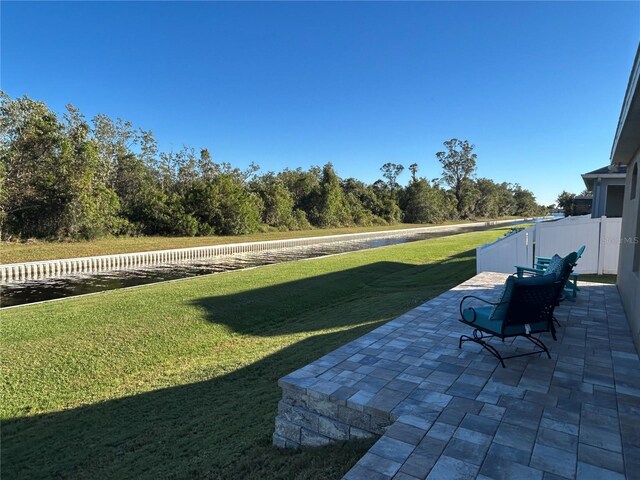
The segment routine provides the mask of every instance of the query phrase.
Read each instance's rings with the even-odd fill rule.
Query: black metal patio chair
[[[519,267],[515,275],[519,278],[525,278],[529,276],[541,276],[554,274],[561,284],[559,287],[555,306],[559,306],[561,302],[567,298],[567,284],[568,284],[578,260],[584,250],[583,246],[576,252],[572,252],[563,258],[557,255],[552,258],[552,264],[546,271],[536,273],[523,270]],[[553,320],[560,327],[560,323],[554,315]]]
[[[506,359],[545,352],[550,359],[550,352],[542,340],[532,335],[546,332],[550,332],[556,341],[556,332],[553,321],[553,313],[565,282],[555,274],[523,278],[512,276],[507,279],[500,302],[491,302],[473,295],[464,296],[460,304],[460,321],[474,328],[472,336],[462,335],[459,340],[459,349],[465,341],[472,341],[480,345],[499,360],[504,369]],[[537,346],[538,350],[504,357],[494,346],[489,344],[487,340],[496,337],[502,339],[518,336],[525,338]],[[488,304],[478,307],[463,308],[466,300],[473,298]]]

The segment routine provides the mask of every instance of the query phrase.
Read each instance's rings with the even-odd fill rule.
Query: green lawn
[[[435,226],[427,224],[398,224],[389,226],[357,227],[322,229],[313,229],[301,231],[269,232],[238,236],[178,237],[112,237],[89,241],[65,242],[30,241],[26,242],[0,242],[0,264],[101,255],[204,246],[242,242],[263,241],[341,234],[413,228],[424,226]],[[450,224],[469,223],[470,221],[458,221],[454,222],[446,222],[442,225]],[[501,219],[516,219],[516,217],[505,217]],[[478,219],[472,221],[485,221],[490,219]]]
[[[616,284],[617,280],[617,275],[611,274],[598,275],[596,274],[579,274],[578,285],[579,287],[581,282],[591,282],[611,284]]]
[[[276,380],[472,276],[475,272],[475,247],[504,235],[505,228],[429,240],[308,261],[295,262],[125,290],[2,311],[0,348],[2,441],[3,478],[126,478],[323,479],[340,478],[370,446],[371,442],[356,442],[294,452],[277,450],[269,444],[280,393]]]

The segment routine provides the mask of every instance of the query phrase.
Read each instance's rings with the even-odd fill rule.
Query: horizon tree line
[[[151,131],[134,127],[130,122],[100,114],[88,121],[77,108],[67,104],[66,112],[59,116],[44,103],[25,96],[13,99],[0,90],[0,235],[3,240],[36,238],[47,239],[90,239],[111,235],[155,235],[178,236],[250,234],[259,231],[358,226],[389,225],[399,223],[438,223],[448,220],[515,215],[530,216],[543,213],[545,208],[538,205],[532,192],[518,185],[475,177],[477,156],[468,140],[452,139],[444,142],[444,150],[434,154],[442,167],[442,177],[432,180],[420,176],[417,162],[409,166],[411,177],[407,186],[402,186],[396,181],[405,168],[402,164],[389,162],[380,167],[382,178],[370,184],[354,178],[340,179],[332,164],[262,173],[255,164],[243,170],[226,163],[215,163],[208,149],[183,148],[177,151],[161,152]]]

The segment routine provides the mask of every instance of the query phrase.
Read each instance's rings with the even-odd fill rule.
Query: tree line
[[[417,163],[409,165],[411,178],[407,186],[402,186],[396,181],[405,168],[401,164],[387,163],[381,167],[382,178],[371,185],[354,178],[340,179],[331,163],[304,170],[300,168],[262,173],[256,164],[244,169],[214,161],[209,150],[185,147],[178,151],[161,152],[151,131],[136,128],[129,122],[99,114],[89,121],[76,107],[68,105],[64,114],[58,115],[43,102],[24,97],[13,99],[0,91],[0,222],[2,239],[90,239],[108,235],[154,235],[179,236],[248,234],[256,231],[382,225],[400,223],[439,223],[447,220],[514,215],[529,216],[544,213],[531,192],[517,185],[476,177],[476,155],[469,141],[454,139],[444,142],[445,149],[435,154],[442,166],[442,177],[430,180],[420,176]]]

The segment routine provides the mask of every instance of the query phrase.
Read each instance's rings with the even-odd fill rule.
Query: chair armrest
[[[546,270],[537,268],[523,267],[515,267],[517,268],[517,272],[519,277],[521,276],[521,273],[529,273],[533,275],[540,275],[544,274]]]
[[[546,269],[549,265],[551,263],[551,259],[550,258],[542,257],[537,257],[534,263],[534,268]]]
[[[464,320],[463,311],[463,304],[465,300],[471,298],[479,300],[485,303],[490,304],[495,306],[500,304],[500,302],[491,302],[483,298],[472,295],[468,295],[463,297],[460,303],[459,308],[460,314],[462,319],[463,318]],[[474,312],[474,321],[475,319],[475,310]],[[471,306],[472,310],[474,309]]]

